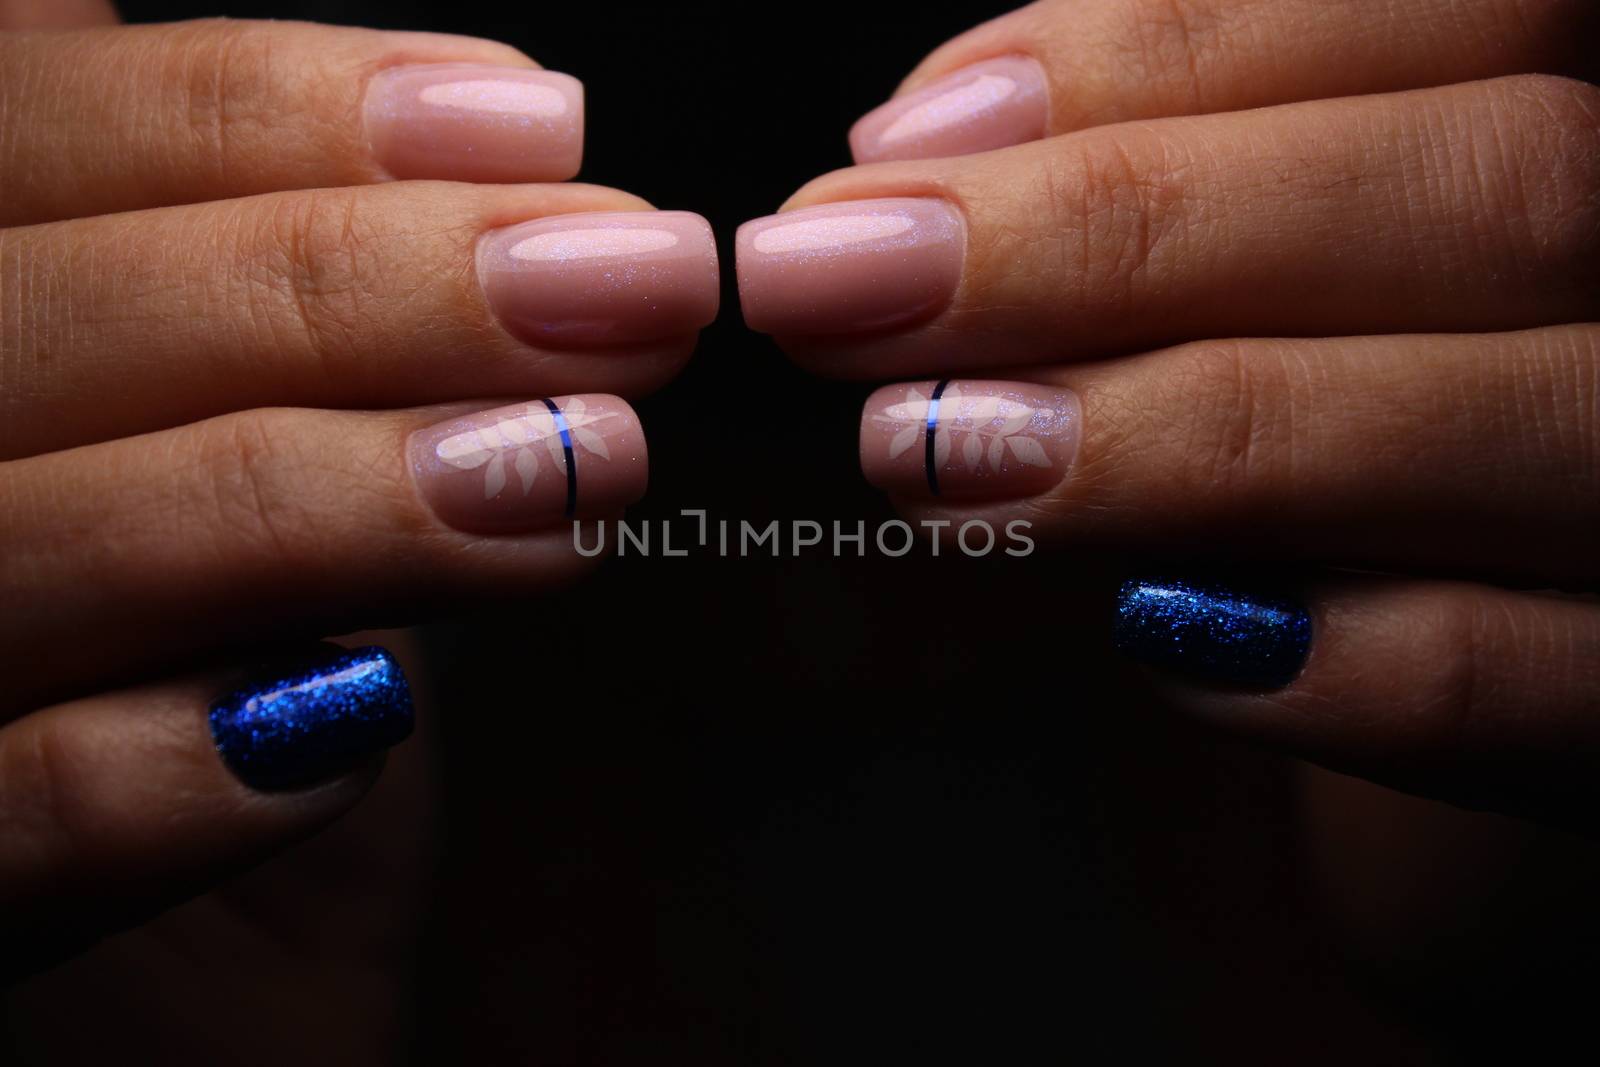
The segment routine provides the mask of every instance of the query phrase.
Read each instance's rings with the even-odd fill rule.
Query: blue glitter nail
[[[1246,593],[1219,586],[1167,580],[1129,580],[1119,589],[1113,639],[1118,648],[1134,658],[1216,681],[1251,687],[1279,688],[1291,682],[1301,670],[1311,645],[1311,618],[1304,608],[1290,601]]]
[[[279,674],[233,691],[212,704],[209,719],[216,746],[227,765],[246,785],[263,790],[292,788],[330,779],[359,765],[364,759],[405,739],[412,731],[414,715],[409,685],[395,659],[383,648],[369,647],[346,651],[310,667]]]

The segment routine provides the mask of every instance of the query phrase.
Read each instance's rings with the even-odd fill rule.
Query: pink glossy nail
[[[851,130],[849,140],[856,163],[954,156],[990,150],[1044,138],[1048,124],[1048,86],[1041,65],[1031,57],[1012,56],[978,62],[944,77],[919,90],[890,101],[861,118]]]
[[[480,280],[493,313],[510,332],[528,343],[554,348],[613,346],[689,336],[715,319],[720,295],[717,253],[710,226],[703,217],[683,211],[567,214],[490,231],[479,241],[477,258]]]
[[[624,400],[604,393],[536,400],[477,413],[414,432],[408,442],[409,461],[418,490],[439,518],[452,527],[473,533],[525,533],[575,518],[602,518],[616,515],[643,495],[647,483],[648,461],[645,440],[636,415]]]
[[[1056,485],[1065,477],[1076,455],[1080,432],[1080,407],[1076,394],[1023,383],[971,380],[943,380],[889,386],[874,392],[865,405],[860,432],[860,455],[864,474],[873,485],[890,492],[926,497],[1013,499],[1035,495]]]
[[[736,240],[736,267],[744,319],[750,328],[767,333],[804,335],[849,333],[903,327],[934,316],[950,302],[960,282],[965,252],[965,225],[954,205],[939,199],[897,198],[833,203],[753,220],[740,227]]]
[[[428,64],[397,67],[379,72],[370,82],[365,99],[366,131],[375,160],[396,178],[496,182],[566,181],[578,172],[583,153],[584,113],[582,84],[572,76],[548,71],[460,64]]]

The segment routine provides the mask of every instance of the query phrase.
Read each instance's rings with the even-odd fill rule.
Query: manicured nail
[[[542,399],[485,411],[416,431],[408,441],[409,461],[419,490],[442,522],[463,531],[488,534],[526,532],[576,518],[602,518],[616,515],[644,494],[649,464],[644,436],[636,415],[624,400],[604,393]]]
[[[954,206],[939,199],[897,198],[833,203],[753,220],[740,227],[736,240],[736,267],[744,317],[749,328],[772,334],[841,334],[903,326],[936,315],[953,298],[961,278],[965,249],[965,223]]]
[[[714,321],[721,293],[717,253],[709,223],[699,215],[678,211],[568,213],[490,231],[479,240],[477,255],[479,277],[492,311],[509,331],[528,343],[554,348],[614,346],[688,336]]]
[[[1035,495],[1062,481],[1076,454],[1080,430],[1080,407],[1076,394],[1022,383],[962,379],[899,384],[878,389],[866,402],[860,429],[860,456],[864,475],[874,486],[890,492],[925,497],[1013,499]]]
[[[495,182],[565,181],[578,173],[583,151],[584,107],[582,83],[571,76],[550,71],[462,64],[429,64],[396,67],[379,72],[369,83],[365,103],[365,123],[373,157],[395,178]]]
[[[217,749],[226,764],[241,781],[258,790],[287,789],[329,780],[356,767],[367,758],[404,740],[412,732],[414,715],[410,688],[396,660],[383,648],[367,647],[335,654],[308,667],[274,673],[223,696],[210,707],[209,722]]]
[[[1119,589],[1113,637],[1116,646],[1131,657],[1211,681],[1269,689],[1282,688],[1297,677],[1309,652],[1312,627],[1308,611],[1292,601],[1216,585],[1175,580],[1129,580]]]
[[[850,131],[850,143],[856,163],[963,155],[1038,140],[1046,136],[1048,112],[1048,85],[1041,65],[1031,57],[1009,56],[976,63],[950,74],[921,89],[888,102],[861,118]]]

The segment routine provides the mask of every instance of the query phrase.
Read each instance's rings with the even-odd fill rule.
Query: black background
[[[472,1062],[745,1064],[1117,1062],[1228,1046],[1240,1062],[1291,1062],[1332,1043],[1348,990],[1299,890],[1289,765],[1234,748],[1162,717],[1140,680],[1110,657],[1103,623],[1123,561],[1080,553],[997,560],[845,558],[814,551],[795,558],[615,559],[580,587],[536,601],[495,606],[431,628],[444,843],[439,886],[423,941],[415,1039],[424,1057]],[[582,177],[710,218],[725,260],[724,311],[683,378],[638,406],[651,441],[651,492],[632,517],[662,519],[687,506],[730,520],[882,521],[893,513],[859,477],[855,425],[865,387],[810,379],[739,321],[730,243],[739,222],[771,212],[806,179],[848,163],[844,132],[933,46],[1008,5],[899,3],[542,4],[296,3],[123,3],[133,22],[224,14],[469,33],[503,40],[586,82],[589,133]]]

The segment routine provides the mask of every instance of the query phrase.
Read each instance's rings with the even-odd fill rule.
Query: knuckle
[[[1159,275],[1179,238],[1184,168],[1173,145],[1154,151],[1143,137],[1117,133],[1099,133],[1066,139],[1069,150],[1051,158],[1041,172],[1042,194],[1055,209],[1059,223],[1050,239],[1058,242],[1060,275],[1066,282],[1066,299],[1079,301],[1081,310],[1132,312],[1140,303],[1139,294],[1153,275]]]
[[[190,144],[190,163],[213,180],[233,188],[261,188],[261,176],[272,172],[272,160],[325,155],[343,140],[335,130],[352,122],[349,77],[339,77],[338,49],[321,50],[296,47],[296,29],[272,22],[213,18],[180,23],[170,27],[161,56],[163,78],[181,105],[170,112]]]
[[[367,332],[380,326],[381,315],[375,308],[379,291],[372,264],[373,247],[382,237],[370,214],[362,210],[359,190],[339,189],[278,196],[260,205],[261,216],[254,226],[254,247],[247,251],[244,282],[254,321],[263,323],[275,342],[291,341],[323,362],[325,372],[334,377],[346,366]]]
[[[1210,54],[1222,50],[1224,20],[1213,4],[1203,0],[1137,0],[1133,3],[1110,5],[1107,15],[1116,21],[1108,35],[1126,75],[1145,87],[1160,86],[1171,107],[1186,111],[1202,109],[1205,96],[1204,71],[1209,65]]]
[[[190,139],[190,163],[216,182],[226,181],[237,166],[235,133],[261,116],[249,103],[258,100],[271,81],[269,71],[271,51],[258,24],[217,18],[181,23],[171,28],[163,55],[165,76],[182,106],[173,110],[173,117],[181,117],[181,131]]]
[[[1208,342],[1190,347],[1176,363],[1168,385],[1173,410],[1183,411],[1184,417],[1173,422],[1181,453],[1190,458],[1179,468],[1189,489],[1231,500],[1230,507],[1237,508],[1254,493],[1268,492],[1295,463],[1294,377],[1290,362],[1275,347],[1234,342]]]
[[[303,496],[295,491],[291,471],[307,472],[316,459],[304,455],[302,442],[313,438],[304,424],[305,414],[291,409],[256,409],[209,421],[196,427],[201,462],[209,477],[197,480],[198,508],[206,518],[204,525],[218,540],[241,545],[246,549],[271,554],[271,558],[317,559],[316,545],[311,542],[319,525],[304,513]]]
[[[1430,621],[1434,657],[1420,661],[1444,664],[1436,678],[1433,690],[1418,709],[1418,720],[1427,724],[1426,739],[1430,749],[1459,750],[1470,747],[1476,738],[1495,735],[1496,709],[1505,707],[1504,687],[1511,682],[1512,673],[1503,669],[1510,656],[1516,656],[1512,647],[1520,628],[1504,599],[1465,592],[1442,601]]]
[[[1600,256],[1600,88],[1576,80],[1550,75],[1521,75],[1501,80],[1470,141],[1476,158],[1471,161],[1487,199],[1514,228],[1520,228],[1525,256],[1551,270],[1592,266]]]
[[[92,849],[96,823],[85,799],[93,794],[94,781],[58,732],[42,720],[18,725],[0,746],[0,823],[5,829],[10,857],[24,872],[69,866],[74,855]]]

